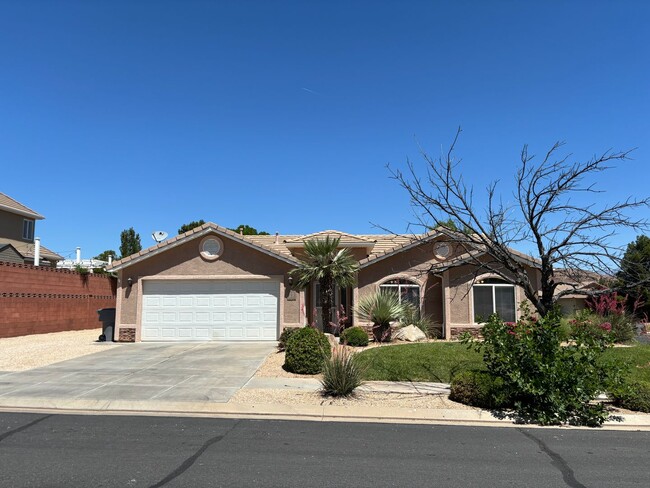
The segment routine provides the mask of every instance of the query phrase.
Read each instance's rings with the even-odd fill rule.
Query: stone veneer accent
[[[120,328],[119,331],[119,336],[118,341],[121,342],[135,342],[136,329],[134,328]]]
[[[480,336],[481,332],[481,326],[475,327],[450,327],[450,339],[457,339],[461,334],[465,332],[469,332],[475,338]]]

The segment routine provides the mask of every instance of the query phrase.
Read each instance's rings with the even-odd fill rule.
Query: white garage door
[[[172,341],[213,340],[234,341],[247,340],[256,341],[277,339],[278,321],[279,285],[278,281],[244,281],[240,280],[214,281],[188,280],[184,281],[144,281],[141,340],[146,341]]]

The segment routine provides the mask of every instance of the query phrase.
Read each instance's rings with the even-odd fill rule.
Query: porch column
[[[444,339],[449,339],[451,335],[451,300],[449,290],[449,270],[445,270],[442,275],[443,320],[443,329]]]

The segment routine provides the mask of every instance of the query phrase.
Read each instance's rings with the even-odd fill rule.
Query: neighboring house
[[[35,245],[35,231],[36,221],[44,219],[43,216],[3,193],[0,193],[0,261],[5,261],[26,264],[34,264]],[[64,258],[41,245],[40,246],[40,266],[56,266],[56,262]]]
[[[340,247],[349,249],[360,263],[356,287],[336,290],[336,304],[350,313],[360,297],[380,289],[394,290],[404,300],[414,303],[437,324],[443,337],[455,337],[464,331],[477,330],[480,326],[478,318],[497,312],[506,320],[516,320],[520,303],[524,300],[523,291],[490,274],[475,276],[476,264],[453,239],[453,234],[443,229],[420,235],[351,235],[336,231],[325,231],[308,235],[244,236],[211,222],[113,263],[107,270],[118,272],[116,335],[120,340],[155,341],[217,340],[226,341],[251,340],[276,340],[284,327],[298,327],[310,322],[319,305],[318,285],[314,284],[302,291],[292,291],[289,272],[299,264],[306,239],[340,238]],[[531,257],[520,255],[534,283],[539,283],[539,271]]]

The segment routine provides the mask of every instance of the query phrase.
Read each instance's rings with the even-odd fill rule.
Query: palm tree
[[[348,249],[339,249],[340,238],[331,239],[328,235],[324,240],[316,239],[305,241],[304,251],[305,255],[301,264],[290,273],[296,280],[295,287],[302,289],[306,288],[309,284],[315,281],[320,284],[320,297],[322,306],[321,313],[323,328],[326,332],[330,330],[331,312],[334,302],[334,296],[335,286],[344,287],[352,286],[356,280],[356,272],[358,268],[358,263]]]

